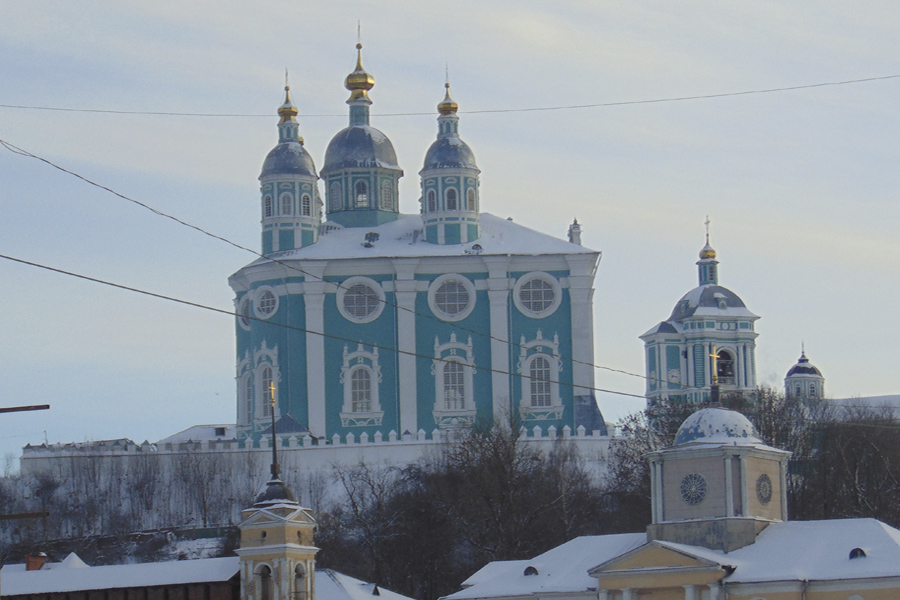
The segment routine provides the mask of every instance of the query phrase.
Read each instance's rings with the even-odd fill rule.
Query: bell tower
[[[311,510],[300,506],[294,494],[280,478],[280,469],[277,458],[274,411],[272,411],[272,456],[271,477],[251,507],[242,511],[239,527],[241,539],[237,553],[240,558],[241,588],[241,600],[315,600],[315,556],[318,551],[314,544],[314,535],[316,523]],[[274,384],[270,388],[271,401],[274,405]]]

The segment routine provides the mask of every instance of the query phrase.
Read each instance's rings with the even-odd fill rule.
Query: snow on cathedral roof
[[[443,245],[428,243],[424,239],[421,215],[401,215],[397,220],[374,227],[355,227],[332,230],[319,238],[318,242],[306,247],[272,255],[280,260],[289,259],[343,259],[399,257],[454,256],[476,253],[490,255],[596,254],[594,250],[548,235],[499,217],[485,213],[480,214],[481,238],[467,244]],[[375,232],[380,237],[369,247],[364,246],[368,232]],[[265,262],[269,259],[259,259],[255,264]],[[473,248],[476,244],[480,246],[480,250]]]
[[[741,444],[762,444],[753,425],[745,416],[738,412],[721,408],[707,408],[698,411],[689,416],[682,424],[677,431],[674,446],[692,443]]]

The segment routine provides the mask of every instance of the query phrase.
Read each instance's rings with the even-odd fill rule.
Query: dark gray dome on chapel
[[[255,499],[254,506],[262,506],[274,504],[293,503],[297,502],[296,496],[284,482],[279,479],[272,479],[267,482],[266,486]]]
[[[733,308],[747,310],[744,302],[732,291],[724,287],[716,285],[705,285],[693,289],[682,297],[675,306],[668,320],[680,322],[693,316],[699,308],[706,308],[722,310],[720,303],[724,301],[725,310]]]
[[[467,144],[458,137],[443,137],[436,140],[430,147],[425,156],[423,170],[439,168],[463,168],[478,169],[475,160],[474,154]]]
[[[796,374],[807,375],[813,375],[822,376],[822,375],[819,369],[811,364],[803,351],[797,364],[793,365],[787,373],[786,378]]]
[[[280,174],[303,175],[318,178],[313,160],[302,144],[294,140],[280,143],[270,151],[264,162],[260,177]]]
[[[326,151],[323,171],[347,168],[367,168],[378,167],[396,169],[400,169],[394,148],[389,139],[380,131],[368,125],[358,125],[348,127],[337,133],[330,142]]]

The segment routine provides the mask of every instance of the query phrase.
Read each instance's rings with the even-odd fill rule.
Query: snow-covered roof
[[[64,562],[58,563],[47,563],[40,570],[26,571],[24,564],[5,565],[0,572],[0,593],[3,597],[30,594],[40,594],[122,588],[127,588],[212,582],[224,582],[239,573],[238,557],[232,557],[120,565],[88,566],[72,553]],[[76,560],[69,561],[74,556]]]
[[[61,563],[47,563],[39,570],[27,571],[24,564],[4,565],[0,571],[0,591],[3,597],[11,596],[141,587],[220,582],[226,582],[239,573],[239,557],[232,557],[89,567],[76,554],[72,553]],[[329,569],[316,569],[316,600],[368,600],[375,594],[382,600],[410,600],[405,596]]]
[[[755,543],[730,553],[665,542],[660,543],[687,553],[733,567],[735,571],[724,580],[729,583],[769,582],[774,581],[819,581],[900,576],[900,531],[874,519],[838,519],[834,520],[781,522],[769,525],[757,538]],[[865,556],[850,559],[851,551],[857,548],[863,549]]]
[[[236,428],[235,424],[210,424],[208,425],[195,425],[158,441],[157,444],[174,443],[179,443],[191,441],[207,441],[219,439],[234,439],[236,435]]]
[[[732,291],[722,286],[711,284],[706,284],[692,289],[679,300],[668,320],[675,322],[682,322],[686,319],[700,317],[738,317],[754,319],[759,318],[747,309],[743,301]]]
[[[480,253],[487,255],[592,254],[596,251],[534,230],[505,219],[486,213],[480,213],[481,237],[473,242],[467,244],[445,245],[434,244],[424,241],[422,220],[420,215],[401,215],[397,220],[377,226],[336,229],[320,236],[318,242],[309,246],[272,255],[280,260],[291,259],[348,259],[381,257],[458,256],[473,253],[473,245],[481,245]],[[369,232],[375,232],[380,236],[371,247],[364,247],[365,237]],[[264,263],[269,259],[258,259],[255,264]]]
[[[464,589],[446,597],[456,600],[502,596],[519,596],[555,592],[577,592],[597,589],[597,581],[588,574],[590,568],[640,546],[647,541],[646,533],[636,534],[620,534],[601,536],[583,536],[570,541],[529,560],[499,561],[489,563],[462,583]],[[538,573],[525,576],[525,569],[532,566]]]

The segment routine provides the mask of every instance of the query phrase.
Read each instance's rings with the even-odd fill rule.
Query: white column
[[[783,459],[779,461],[779,483],[781,490],[780,496],[781,500],[781,521],[788,521],[788,504],[786,478],[787,459]]]
[[[633,600],[633,593],[632,589],[628,588],[624,588],[620,591],[622,591],[622,600]]]
[[[610,596],[609,597],[609,592],[606,590],[604,590],[600,589],[598,595],[598,600],[609,600]]]
[[[733,463],[731,454],[726,454],[724,458],[725,462],[725,484],[726,494],[725,498],[726,502],[726,517],[734,517],[733,478],[732,467]]]
[[[395,281],[395,295],[397,306],[397,342],[400,353],[398,353],[398,376],[400,412],[399,417],[399,431],[418,432],[417,407],[417,373],[415,351],[416,353],[416,324],[415,305],[417,292],[414,277],[417,258],[408,260],[394,260],[394,267],[397,277]]]
[[[658,468],[658,463],[655,459],[650,461],[651,493],[651,512],[652,522],[655,523],[659,522],[659,509],[657,497],[658,497],[659,491],[656,475]]]
[[[709,600],[718,600],[720,593],[720,589],[719,585],[715,584],[708,585],[709,593]]]
[[[684,599],[687,600],[697,600],[696,585],[685,585],[684,588],[685,592]]]
[[[310,277],[303,285],[304,292],[305,318],[307,332],[306,337],[307,387],[308,425],[311,435],[321,437],[326,436],[326,423],[325,364],[324,336],[310,332],[324,333],[324,320],[325,282],[320,279],[324,271],[324,267],[311,274],[318,277]],[[305,266],[305,270],[311,271],[310,266]]]
[[[746,455],[740,455],[739,459],[740,461],[740,474],[741,504],[741,516],[748,516],[748,491],[747,478]]]
[[[590,395],[594,386],[593,312],[592,307],[594,275],[599,257],[595,255],[575,254],[577,255],[566,255],[569,271],[568,281],[571,306],[572,356],[573,395]]]
[[[511,410],[511,395],[510,382],[511,376],[506,374],[510,371],[510,347],[508,319],[509,315],[508,309],[510,283],[507,270],[509,257],[485,257],[484,261],[488,269],[488,293],[490,308],[490,323],[491,345],[492,391],[493,415],[495,420],[509,419]]]

